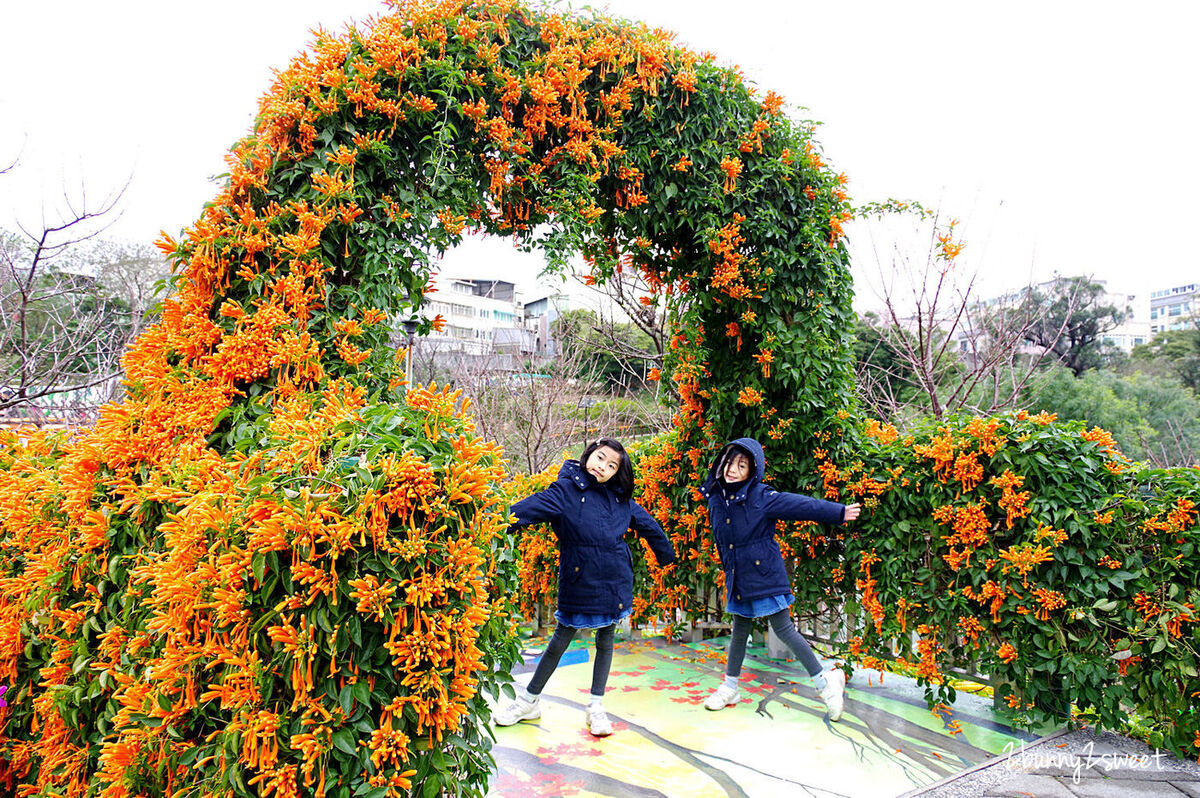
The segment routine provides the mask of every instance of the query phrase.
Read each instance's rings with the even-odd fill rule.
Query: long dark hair
[[[631,460],[621,443],[612,438],[602,437],[587,444],[580,457],[579,464],[586,469],[587,461],[595,450],[602,446],[608,447],[619,454],[619,463],[617,471],[609,481],[620,495],[621,498],[626,500],[632,497],[634,486],[634,478]]]

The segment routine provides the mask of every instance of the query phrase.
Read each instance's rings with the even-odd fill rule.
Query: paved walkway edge
[[[899,798],[915,798],[927,792],[955,782],[969,775],[1001,763],[1018,754],[1021,750],[1015,750],[1009,753],[998,755],[933,783],[908,791],[896,797]],[[1053,733],[1030,742],[1025,747],[1030,747],[1054,740],[1067,734],[1072,730],[1064,728]]]

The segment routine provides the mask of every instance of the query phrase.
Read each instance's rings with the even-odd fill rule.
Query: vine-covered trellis
[[[1176,494],[1138,498],[1100,434],[1021,419],[970,422],[908,441],[858,421],[852,393],[850,282],[841,235],[849,214],[843,179],[826,166],[809,124],[791,117],[776,94],[757,94],[737,72],[675,45],[667,34],[616,20],[531,10],[516,1],[403,3],[368,29],[318,37],[265,94],[253,132],[231,149],[227,184],[190,229],[161,243],[178,268],[161,322],[144,333],[126,357],[128,396],[78,437],[6,434],[0,460],[0,674],[10,706],[0,714],[0,783],[7,792],[68,795],[325,795],[482,794],[491,767],[485,698],[501,690],[517,657],[512,621],[520,574],[507,522],[502,453],[478,437],[455,392],[405,385],[389,335],[398,321],[416,318],[425,332],[442,321],[424,312],[431,261],[470,232],[510,236],[559,264],[582,252],[598,281],[627,268],[641,271],[672,310],[674,329],[664,373],[682,398],[673,431],[642,450],[641,497],[669,530],[685,565],[647,572],[638,612],[644,619],[696,612],[695,596],[720,584],[698,487],[710,456],[727,437],[754,435],[768,448],[770,475],[781,487],[868,498],[869,514],[850,535],[801,526],[783,531],[800,597],[860,602],[869,621],[854,654],[875,657],[897,628],[918,624],[921,673],[936,693],[940,670],[969,641],[979,657],[1010,666],[1018,710],[1032,709],[1052,676],[1085,702],[1140,662],[1147,691],[1161,682],[1195,696],[1194,580],[1168,574],[1174,545],[1194,564],[1195,513],[1181,493],[1195,488],[1190,470],[1158,480]],[[1110,651],[1079,661],[1080,681],[1042,669],[1040,658],[1077,650],[1081,625],[1120,609],[1125,636],[1106,636]],[[1088,461],[1097,476],[1079,496],[1052,488],[1053,474]],[[1134,531],[1150,523],[1168,537],[1150,558]],[[1097,526],[1119,531],[1112,550],[1089,547]],[[1197,722],[1183,717],[1168,738],[1179,749]]]
[[[126,357],[128,397],[77,438],[7,436],[0,482],[5,564],[0,569],[0,679],[12,685],[0,735],[0,781],[6,790],[76,795],[380,795],[483,790],[490,764],[484,695],[498,690],[515,655],[507,604],[513,578],[498,451],[478,439],[452,393],[403,386],[388,335],[399,320],[418,317],[424,332],[441,321],[423,313],[431,260],[470,231],[514,237],[558,263],[581,252],[600,280],[620,269],[642,269],[678,315],[668,372],[684,399],[677,430],[682,446],[700,452],[735,428],[790,444],[787,467],[799,474],[813,463],[801,441],[842,428],[825,407],[845,405],[850,395],[849,282],[839,237],[847,212],[840,179],[824,166],[808,126],[783,114],[781,97],[755,94],[737,73],[675,45],[666,34],[607,18],[534,11],[515,2],[464,2],[406,3],[365,30],[321,37],[286,69],[263,99],[253,132],[231,149],[226,186],[182,237],[161,242],[178,268],[161,322],[142,335]],[[663,479],[684,487],[701,463],[695,456]],[[695,524],[675,532],[700,539]]]

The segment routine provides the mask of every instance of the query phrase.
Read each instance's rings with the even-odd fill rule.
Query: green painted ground
[[[713,796],[895,796],[961,771],[1004,751],[1006,744],[1035,739],[1032,735],[1010,729],[991,713],[991,700],[961,693],[951,720],[958,720],[964,732],[951,736],[942,720],[929,713],[913,680],[874,671],[857,671],[848,688],[845,715],[836,725],[825,719],[825,710],[797,663],[766,659],[764,648],[750,647],[743,672],[742,702],[719,712],[706,711],[701,704],[722,679],[725,639],[690,645],[668,644],[661,638],[618,644],[604,704],[616,728],[611,737],[593,739],[583,724],[592,668],[589,637],[566,654],[563,662],[589,655],[587,660],[559,666],[542,696],[542,719],[496,730],[498,771],[492,782],[490,798],[528,798],[532,796],[674,796],[690,798]],[[530,652],[538,655],[545,641],[534,641]],[[533,669],[530,661],[529,672],[517,678],[524,685]]]

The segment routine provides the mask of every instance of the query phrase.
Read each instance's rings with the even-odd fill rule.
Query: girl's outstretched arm
[[[631,525],[634,530],[649,543],[659,566],[664,566],[676,561],[676,554],[669,540],[659,524],[647,511],[636,502],[630,501],[632,513]]]
[[[516,528],[554,520],[562,515],[564,507],[564,497],[562,488],[558,483],[553,483],[547,488],[511,505],[510,512],[517,516],[518,521],[511,526]]]
[[[835,525],[842,524],[845,505],[840,503],[822,500],[800,494],[779,492],[767,486],[763,496],[763,512],[769,518],[788,520],[803,520]]]

